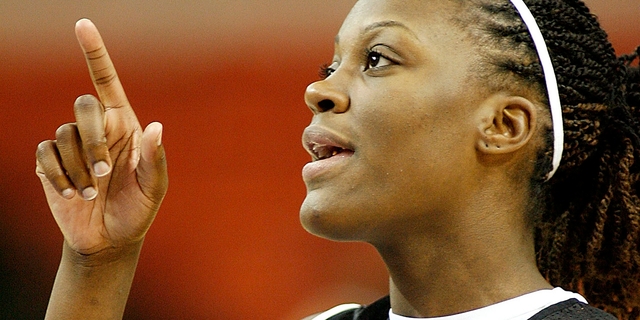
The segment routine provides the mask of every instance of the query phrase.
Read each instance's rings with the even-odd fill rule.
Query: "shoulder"
[[[562,319],[591,320],[617,320],[617,318],[612,315],[601,310],[579,301],[576,299],[571,299],[551,306],[546,308],[528,320],[558,320]]]
[[[362,306],[355,304],[347,304],[338,306],[320,314],[303,319],[305,320],[387,320],[388,314],[390,307],[390,301],[388,296],[387,296],[367,306]]]

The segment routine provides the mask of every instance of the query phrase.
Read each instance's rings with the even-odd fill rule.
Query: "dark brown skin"
[[[476,56],[477,48],[450,20],[458,8],[454,1],[418,0],[359,0],[338,34],[331,76],[309,86],[304,98],[314,114],[309,132],[332,135],[354,153],[335,159],[320,172],[304,174],[308,193],[300,211],[303,226],[314,234],[335,240],[364,241],[375,246],[389,268],[391,301],[394,313],[416,317],[433,317],[468,311],[537,290],[551,288],[536,268],[533,233],[524,216],[528,194],[526,177],[532,173],[534,155],[539,145],[538,128],[542,126],[542,114],[535,99],[506,91],[490,92],[472,73],[470,57]],[[76,124],[62,125],[54,141],[45,141],[39,146],[37,174],[41,177],[52,212],[65,237],[65,247],[47,315],[51,319],[121,319],[144,236],[159,207],[167,187],[167,175],[161,139],[162,125],[152,123],[143,131],[131,109],[95,26],[85,19],[77,23],[76,32],[87,57],[99,98],[83,96],[76,103]],[[91,167],[103,160],[107,165],[87,172],[84,158]],[[93,200],[89,186],[94,186],[98,196]],[[365,55],[368,49],[378,53]]]
[[[161,142],[162,126],[158,123],[151,124],[143,131],[127,99],[98,31],[89,20],[80,20],[76,25],[76,34],[84,52],[99,99],[89,95],[78,97],[74,107],[76,122],[63,125],[56,131],[56,140],[43,142],[38,146],[36,174],[41,178],[49,206],[65,238],[62,258],[47,311],[47,319],[120,319],[122,315],[133,277],[144,237],[155,216],[166,191],[168,182],[164,151]]]
[[[305,98],[314,115],[311,129],[331,131],[355,151],[318,175],[304,178],[309,191],[301,210],[301,219],[306,229],[317,235],[337,240],[367,241],[376,247],[386,263],[391,277],[391,301],[394,312],[408,316],[441,316],[474,309],[550,286],[536,268],[532,230],[527,227],[523,207],[528,196],[526,184],[511,177],[511,173],[530,174],[532,166],[523,164],[532,159],[536,147],[537,107],[527,98],[504,92],[488,93],[470,73],[475,48],[463,32],[450,22],[457,8],[453,1],[406,1],[360,0],[345,21],[338,35],[331,76],[309,86]],[[379,60],[363,54],[368,49],[381,53]]]

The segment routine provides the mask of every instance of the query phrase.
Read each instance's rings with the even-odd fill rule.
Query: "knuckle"
[[[87,58],[87,59],[91,61],[105,59],[103,58],[107,57],[107,53],[106,48],[103,46],[105,45],[101,45],[96,48],[97,49],[91,50],[86,52]]]
[[[74,108],[77,108],[76,109],[90,106],[94,106],[98,101],[98,99],[94,96],[90,94],[80,95],[75,101],[74,104]]]
[[[99,85],[106,86],[108,86],[114,83],[117,79],[117,74],[112,72],[107,73],[103,72],[96,72],[95,74],[94,72],[95,83]]]
[[[103,149],[106,149],[106,138],[102,138],[104,139],[90,139],[86,141],[83,141],[83,145],[85,149],[91,150],[94,151],[103,151]]]
[[[39,159],[44,158],[44,156],[51,148],[51,146],[53,142],[50,140],[46,140],[39,143],[36,148],[36,158]]]
[[[34,170],[36,175],[41,178],[46,178],[46,175],[43,169],[38,165],[37,164],[35,170]]]
[[[77,130],[76,125],[73,123],[68,123],[60,126],[56,131],[56,139],[59,140],[63,140],[68,137],[74,134]]]
[[[36,163],[35,172],[38,176],[44,177],[45,176],[45,172],[42,161],[40,159],[36,159]]]

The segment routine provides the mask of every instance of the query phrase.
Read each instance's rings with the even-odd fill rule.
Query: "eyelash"
[[[380,63],[380,59],[385,59],[389,61],[393,61],[388,58],[377,50],[371,48],[367,48],[364,53],[365,66],[363,71],[366,71],[372,68],[374,68]],[[325,64],[320,67],[319,74],[320,79],[322,80],[326,79],[333,74],[336,70],[328,64]],[[374,61],[375,65],[371,67],[372,63],[371,59],[375,57],[378,61]]]
[[[325,64],[320,67],[319,74],[320,79],[323,80],[327,78],[336,70],[333,68],[328,64]]]

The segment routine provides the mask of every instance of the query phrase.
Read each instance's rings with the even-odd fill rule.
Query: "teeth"
[[[312,148],[313,154],[314,152],[318,160],[329,158],[336,155],[342,151],[342,149],[336,147],[319,144],[315,144]]]

